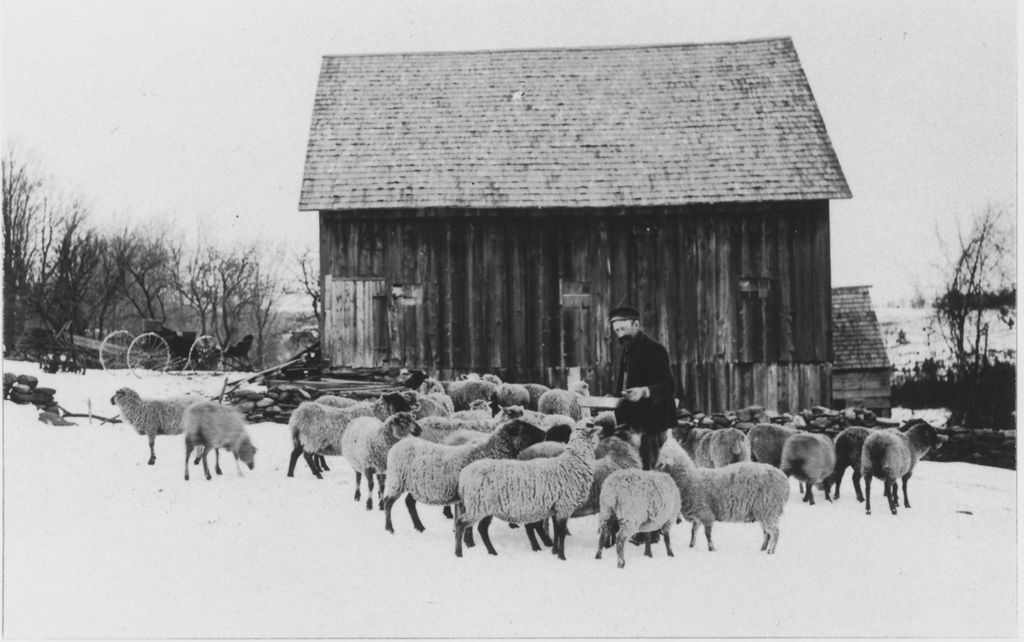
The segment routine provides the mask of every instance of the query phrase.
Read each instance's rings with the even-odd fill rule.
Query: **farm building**
[[[872,306],[869,291],[870,286],[835,287],[832,291],[833,361],[832,408],[863,406],[888,417],[891,410],[891,398],[890,379],[891,368],[877,317]]]
[[[790,38],[753,41],[667,46],[335,56],[324,56],[315,98],[299,210],[319,212],[324,355],[336,365],[416,367],[446,379],[470,371],[495,373],[507,380],[563,385],[577,371],[596,394],[610,393],[619,351],[606,320],[607,311],[621,303],[640,308],[647,332],[668,347],[683,406],[710,411],[755,403],[787,410],[828,403],[832,396],[829,201],[851,195]]]

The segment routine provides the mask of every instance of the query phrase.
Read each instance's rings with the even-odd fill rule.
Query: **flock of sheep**
[[[598,560],[604,548],[616,547],[619,568],[624,566],[624,542],[643,540],[649,557],[652,543],[663,537],[667,555],[672,556],[670,530],[682,518],[692,523],[690,547],[695,547],[698,529],[703,525],[709,550],[713,552],[712,527],[716,521],[759,522],[764,535],[761,550],[774,554],[778,542],[779,524],[790,490],[788,477],[795,477],[805,487],[803,501],[814,504],[812,486],[821,485],[828,501],[834,486],[836,499],[846,467],[852,468],[857,498],[871,511],[871,478],[881,478],[890,510],[896,515],[901,481],[905,506],[909,508],[907,482],[918,459],[940,443],[933,427],[921,421],[904,430],[848,427],[833,439],[780,424],[758,423],[746,433],[736,428],[674,430],[662,450],[657,470],[641,470],[637,436],[617,424],[611,411],[592,416],[579,400],[589,392],[585,382],[563,391],[536,384],[507,384],[491,374],[447,382],[427,379],[418,389],[388,393],[368,402],[328,395],[302,404],[292,413],[289,426],[293,444],[287,475],[291,477],[301,456],[316,478],[329,470],[326,457],[343,456],[355,473],[355,501],[360,501],[364,476],[367,488],[366,509],[374,509],[374,481],[377,485],[377,506],[385,513],[385,529],[393,534],[392,507],[403,495],[414,529],[424,531],[416,504],[442,506],[454,520],[455,554],[461,558],[464,545],[473,546],[473,525],[490,555],[497,555],[487,531],[493,518],[523,526],[533,551],[548,546],[563,561],[569,519],[599,513]],[[185,433],[185,480],[194,449],[208,479],[207,454],[215,452],[215,472],[220,475],[219,450],[223,448],[253,469],[255,451],[241,414],[229,405],[189,399],[145,399],[124,387],[112,397],[124,420],[149,439],[151,465],[155,462],[154,442],[156,435]]]

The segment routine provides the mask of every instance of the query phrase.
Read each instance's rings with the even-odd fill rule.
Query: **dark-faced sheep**
[[[814,506],[813,485],[823,481],[831,474],[835,466],[835,454],[833,442],[825,435],[813,433],[799,433],[788,438],[784,444],[781,459],[781,470],[788,476],[793,476],[805,485],[804,501]],[[832,501],[826,491],[826,501]]]
[[[198,401],[187,407],[182,415],[182,423],[185,435],[185,481],[189,480],[189,458],[194,447],[203,447],[202,462],[206,479],[210,481],[211,477],[207,462],[207,456],[210,449],[225,448],[234,455],[239,476],[241,472],[238,462],[243,461],[250,469],[254,469],[254,456],[256,451],[245,428],[245,421],[243,416],[237,409],[210,401]],[[215,471],[220,475],[219,460]]]
[[[824,480],[824,488],[827,499],[831,490],[834,485],[834,498],[838,500],[840,496],[840,485],[847,467],[852,469],[852,480],[858,502],[863,502],[864,498],[861,487],[861,459],[863,444],[872,431],[866,427],[858,426],[851,426],[841,431],[835,438],[835,466],[831,475]]]
[[[913,425],[902,433],[894,429],[876,430],[865,439],[862,451],[861,470],[865,485],[865,497],[866,513],[871,514],[871,477],[878,477],[884,481],[885,494],[892,514],[896,515],[899,502],[897,481],[902,480],[905,507],[910,508],[907,492],[907,483],[918,460],[931,450],[939,448],[942,440],[933,427],[926,423],[921,422]]]

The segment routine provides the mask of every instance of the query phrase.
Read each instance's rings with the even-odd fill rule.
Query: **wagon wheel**
[[[186,368],[193,371],[203,370],[204,371],[213,371],[219,369],[221,363],[222,351],[218,342],[212,335],[201,335],[192,344],[189,352],[188,361]]]
[[[100,364],[104,370],[113,369],[122,369],[127,368],[127,355],[128,349],[133,339],[133,335],[126,330],[117,330],[106,335],[103,340],[100,347],[99,356]]]
[[[155,333],[147,332],[136,337],[129,346],[126,355],[128,368],[137,376],[141,376],[141,371],[162,371],[168,369],[170,362],[170,349],[165,339]]]

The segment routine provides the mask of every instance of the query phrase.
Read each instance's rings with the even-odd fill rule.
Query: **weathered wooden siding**
[[[887,415],[891,405],[891,396],[890,373],[889,368],[878,368],[847,371],[837,371],[833,372],[832,397],[833,405],[840,408],[847,407],[863,406],[876,411],[881,411]]]
[[[596,394],[609,391],[619,353],[605,320],[610,307],[627,302],[642,310],[645,329],[668,348],[686,406],[711,411],[754,403],[786,409],[826,403],[831,398],[829,221],[827,201],[604,210],[421,210],[321,212],[321,270],[324,275],[353,279],[384,279],[390,296],[393,285],[400,284],[403,294],[386,300],[388,321],[382,363],[424,368],[445,378],[469,371],[490,371],[506,379],[564,385],[570,367],[578,367]],[[325,326],[324,336],[346,332]],[[411,300],[403,293],[411,287],[419,294]]]

